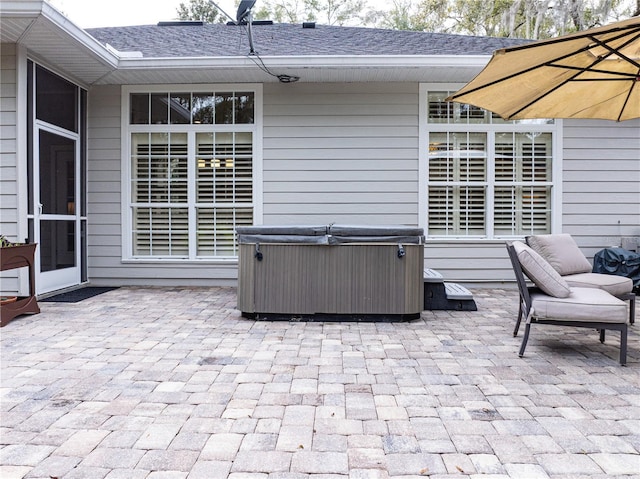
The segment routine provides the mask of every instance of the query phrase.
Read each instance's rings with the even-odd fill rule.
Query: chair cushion
[[[543,257],[562,276],[570,274],[583,273],[592,271],[592,266],[581,251],[573,238],[568,234],[550,234],[546,235],[538,235],[528,236],[526,239],[527,244]]]
[[[537,253],[532,249],[520,241],[514,241],[512,244],[524,272],[536,285],[536,286],[549,295],[559,298],[567,298],[570,294],[570,287],[554,269]]]
[[[584,321],[615,323],[627,323],[627,307],[626,303],[603,290],[592,288],[577,288],[571,288],[571,295],[566,298],[555,298],[539,293],[531,294],[534,317],[547,320]]]
[[[570,287],[593,288],[597,288],[602,289],[615,296],[620,296],[632,291],[633,287],[633,282],[631,278],[621,276],[597,273],[582,273],[564,276],[563,279],[568,283]]]

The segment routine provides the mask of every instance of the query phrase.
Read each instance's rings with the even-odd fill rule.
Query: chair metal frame
[[[626,365],[627,346],[628,326],[626,322],[622,323],[616,323],[593,321],[583,321],[540,319],[535,316],[535,312],[532,308],[532,302],[531,293],[537,293],[544,294],[538,288],[528,286],[516,252],[512,244],[508,243],[506,245],[509,256],[515,275],[519,291],[519,311],[513,335],[516,337],[518,333],[522,318],[526,318],[525,329],[523,339],[519,351],[519,356],[523,358],[530,332],[531,324],[546,324],[550,325],[576,327],[594,329],[600,332],[600,342],[605,343],[605,332],[607,329],[620,331],[620,352],[619,361],[622,366]]]

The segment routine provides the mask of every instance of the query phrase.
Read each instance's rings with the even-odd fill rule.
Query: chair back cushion
[[[562,277],[571,288],[577,287],[586,288],[598,288],[618,297],[625,295],[631,292],[633,288],[633,281],[629,278],[621,276],[597,273],[580,273]]]
[[[569,285],[562,278],[558,272],[534,250],[522,242],[515,240],[512,244],[524,273],[535,283],[535,285],[548,295],[559,298],[565,298],[569,297],[571,291]]]
[[[548,234],[546,235],[533,235],[526,238],[527,244],[539,254],[562,276],[570,274],[584,273],[592,271],[592,266],[581,251],[573,238],[568,234]]]

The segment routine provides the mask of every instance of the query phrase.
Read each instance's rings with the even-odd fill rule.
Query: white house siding
[[[480,284],[484,286],[499,285],[509,282],[515,281],[508,258],[504,241],[475,241],[457,240],[453,241],[435,240],[428,240],[425,246],[425,267],[435,269],[443,275],[446,281],[453,281],[472,286]]]
[[[418,126],[419,104],[419,84],[301,84],[292,85],[265,85],[264,172],[264,223],[269,224],[327,224],[332,223],[425,225],[419,219],[419,135]],[[465,282],[484,281],[501,282],[511,277],[504,242],[445,242],[429,240],[425,247],[425,265],[441,272],[446,279]]]
[[[397,224],[418,225],[418,84],[310,84],[300,83],[291,85],[269,84],[264,89],[264,224]]]
[[[267,224],[298,224],[359,223],[416,225],[418,221],[418,84],[300,84],[292,85],[269,84],[264,87],[264,213],[263,222]],[[238,269],[235,263],[123,262],[121,251],[121,202],[120,87],[93,87],[89,92],[88,213],[89,277],[92,284],[142,284],[155,285],[178,284],[235,284]]]
[[[25,239],[18,237],[18,179],[17,156],[17,64],[16,45],[2,43],[0,47],[0,233],[13,241]],[[19,288],[18,281],[18,270],[10,270],[2,273],[0,280],[0,290],[4,293],[17,293]]]
[[[640,239],[640,119],[619,123],[604,121],[564,121],[564,158],[563,213],[562,220],[564,232],[571,233],[589,257],[602,248],[620,244],[620,237],[635,237]]]
[[[169,261],[163,263],[142,261],[130,262],[122,262],[121,202],[121,88],[117,86],[100,86],[89,89],[88,152],[88,274],[91,285],[226,285],[235,284],[237,275],[237,267],[235,263],[222,264],[209,262],[200,264]]]
[[[419,221],[418,134],[418,84],[268,84],[264,85],[263,152],[263,224],[310,224],[351,223],[424,225]],[[588,255],[615,242],[622,235],[639,235],[640,141],[638,137],[638,123],[576,122],[564,121],[563,231],[573,234]],[[93,87],[89,93],[89,278],[93,284],[188,285],[212,285],[235,284],[238,270],[234,262],[181,263],[121,262],[121,214],[120,87]],[[437,269],[449,280],[471,285],[512,283],[513,277],[503,241],[454,241],[428,240],[425,249],[425,266]]]

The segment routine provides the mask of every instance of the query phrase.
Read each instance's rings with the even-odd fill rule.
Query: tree
[[[393,0],[393,7],[388,11],[376,11],[376,18],[381,18],[375,25],[384,28],[402,30],[432,31],[447,32],[447,21],[451,9],[449,0],[423,0],[417,10],[412,0]]]
[[[316,21],[323,24],[334,25],[363,25],[366,21],[364,10],[365,0],[275,0],[267,2],[254,13],[254,19],[268,19],[280,23],[301,23],[307,21]]]
[[[302,1],[296,0],[275,0],[275,1],[264,3],[258,10],[254,12],[254,18],[258,19],[271,20],[278,23],[302,23],[304,16],[304,6]]]
[[[640,8],[637,4],[640,0],[449,0],[422,0],[413,16],[414,20],[411,24],[414,29],[476,35],[516,37],[531,39],[548,38],[605,24],[631,16],[634,8]],[[631,4],[636,2],[635,7]]]
[[[391,7],[387,10],[373,10],[367,7],[367,0],[262,0],[254,6],[253,17],[258,20],[272,20],[279,23],[299,23],[310,21],[331,25],[372,26],[391,29],[427,31],[485,36],[496,36],[534,39],[547,38],[585,29],[640,14],[640,0],[391,0]],[[181,3],[178,9],[178,18],[182,20],[202,20],[210,23],[227,21],[215,6],[207,0],[190,0],[187,4]]]
[[[373,12],[372,19],[375,24],[379,27],[387,29],[404,30],[419,30],[423,28],[414,26],[413,1],[411,0],[393,0],[391,10],[387,11],[379,10]]]
[[[177,10],[178,20],[186,20],[203,21],[209,23],[223,23],[226,19],[220,15],[218,10],[212,3],[207,0],[189,0],[188,4],[182,3],[181,2]]]

